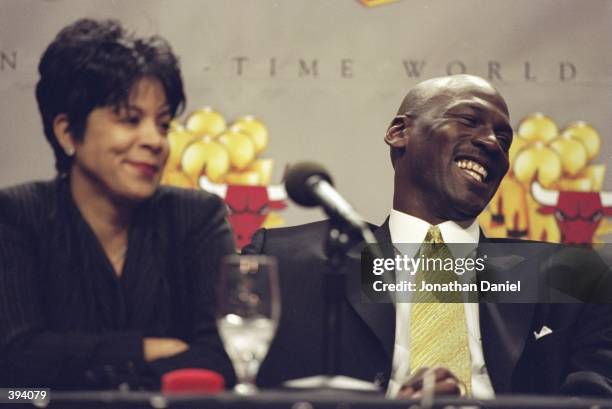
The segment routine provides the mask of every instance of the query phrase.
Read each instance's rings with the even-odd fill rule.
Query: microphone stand
[[[323,342],[322,359],[324,374],[285,382],[287,387],[308,388],[347,389],[365,391],[378,391],[379,387],[370,382],[345,376],[338,375],[342,367],[341,357],[343,320],[342,315],[342,307],[345,296],[346,274],[343,268],[350,249],[360,242],[375,243],[376,241],[372,233],[365,225],[361,229],[330,217],[328,231],[324,249],[327,259],[325,272],[323,274],[324,311],[322,323],[323,327]],[[375,253],[379,251],[376,246]]]
[[[360,241],[370,245],[370,249],[376,257],[382,257],[382,253],[373,234],[365,223],[358,226],[334,220],[333,216],[330,220],[327,238],[324,250],[327,257],[327,268],[323,276],[323,287],[325,303],[324,326],[323,330],[324,354],[323,360],[326,375],[333,377],[339,373],[342,363],[340,359],[342,343],[341,337],[343,324],[342,319],[342,303],[344,299],[346,280],[346,273],[342,267],[346,261],[349,250]]]
[[[325,304],[323,322],[323,361],[326,375],[332,377],[338,374],[341,368],[341,361],[340,356],[342,341],[341,337],[343,324],[342,319],[342,301],[344,297],[346,278],[346,273],[342,268],[347,258],[347,253],[355,243],[357,239],[362,239],[361,235],[355,235],[355,230],[334,222],[331,218],[325,246],[325,251],[327,258],[327,268],[323,275],[323,287]]]

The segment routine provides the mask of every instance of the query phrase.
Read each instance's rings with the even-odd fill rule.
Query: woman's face
[[[87,191],[93,188],[115,200],[135,202],[145,199],[152,195],[158,186],[163,168],[168,156],[169,148],[166,136],[172,118],[163,87],[157,79],[146,77],[136,82],[131,89],[127,105],[117,110],[113,107],[102,107],[92,110],[87,119],[83,140],[75,142],[75,154],[71,172],[73,183],[89,184]]]

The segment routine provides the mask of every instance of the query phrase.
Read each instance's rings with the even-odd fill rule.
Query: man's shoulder
[[[256,232],[252,238],[251,243],[243,249],[243,253],[256,254],[260,253],[274,255],[280,257],[287,255],[293,255],[293,257],[306,257],[325,258],[324,250],[330,225],[330,220],[323,220],[304,224],[287,227],[267,229],[261,229]],[[368,224],[371,230],[375,230],[377,226]]]
[[[480,241],[480,245],[489,246],[501,249],[506,249],[513,252],[516,251],[521,252],[541,254],[543,256],[547,256],[560,253],[565,254],[575,254],[596,255],[600,254],[590,245],[570,244],[529,240],[510,238],[486,238]]]
[[[250,244],[243,248],[243,254],[266,254],[278,256],[282,256],[290,253],[294,254],[302,254],[306,253],[315,254],[322,256],[326,236],[329,226],[329,220],[325,220],[294,226],[258,230],[253,236]]]
[[[322,220],[320,221],[312,222],[304,224],[292,226],[267,229],[261,229],[265,232],[267,240],[288,239],[302,240],[305,235],[311,235],[324,237],[329,227],[329,220]]]
[[[513,238],[486,237],[484,241],[485,243],[489,242],[495,244],[495,243],[504,244],[523,244],[527,245],[534,244],[555,245],[558,243],[552,243],[532,240]]]
[[[506,238],[486,237],[481,239],[479,245],[481,249],[492,251],[493,254],[502,255],[522,255],[529,258],[537,258],[546,256],[553,252],[557,251],[562,245],[558,243],[512,238]]]
[[[499,267],[506,264],[507,271],[515,277],[522,277],[524,282],[538,282],[540,294],[549,289],[549,295],[554,302],[581,302],[612,303],[612,272],[610,268],[610,263],[612,259],[609,245],[593,248],[593,246],[524,240],[495,238],[486,240],[487,244],[481,248],[485,254],[495,256],[496,258],[489,257],[489,264]]]

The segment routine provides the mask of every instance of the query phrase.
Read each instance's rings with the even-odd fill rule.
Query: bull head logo
[[[612,192],[593,192],[563,191],[547,189],[542,186],[535,180],[531,186],[532,197],[541,206],[538,210],[540,214],[553,215],[561,232],[561,242],[567,244],[588,244],[592,243],[595,232],[604,216],[612,216]]]
[[[228,219],[234,231],[236,241],[239,248],[243,247],[249,243],[252,236],[258,228],[260,228],[271,210],[279,210],[286,207],[286,203],[287,195],[283,185],[257,186],[218,184],[210,181],[206,176],[202,176],[199,182],[201,188],[217,195],[224,199],[228,208]]]

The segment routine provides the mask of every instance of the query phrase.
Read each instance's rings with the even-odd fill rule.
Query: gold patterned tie
[[[471,358],[469,348],[467,327],[464,306],[460,293],[446,293],[442,297],[426,292],[416,292],[411,306],[410,339],[410,366],[412,371],[424,366],[442,366],[448,368],[466,385],[468,394],[471,394]],[[453,257],[448,248],[444,243],[439,228],[431,225],[419,253],[425,259],[440,259],[444,260]],[[441,271],[425,271],[421,269],[416,274],[416,281],[417,289],[421,289],[421,281],[440,283],[458,279],[454,273]]]

